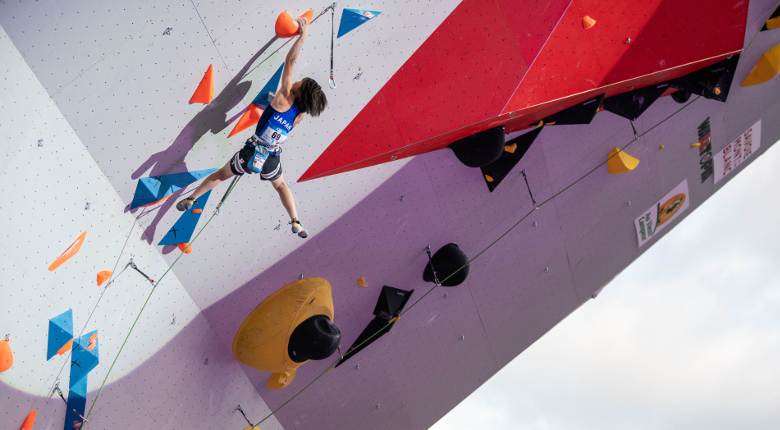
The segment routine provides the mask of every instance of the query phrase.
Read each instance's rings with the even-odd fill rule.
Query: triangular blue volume
[[[184,172],[139,179],[133,200],[131,204],[131,209],[133,209],[153,203],[203,178],[217,170],[217,168],[188,172]]]
[[[189,242],[193,234],[201,215],[202,211],[206,204],[210,195],[211,191],[209,191],[197,199],[197,203],[193,204],[190,210],[183,213],[179,219],[160,241],[158,245],[175,245]]]
[[[47,360],[51,359],[60,349],[73,339],[73,324],[72,309],[71,309],[49,320],[48,337]]]
[[[268,93],[271,92],[275,94],[278,89],[285,62],[280,67],[271,78],[268,82],[262,89],[252,103],[261,108],[264,109],[270,104],[270,100],[268,98]]]
[[[344,8],[342,14],[337,38],[339,38],[380,14],[382,13],[378,11],[374,11],[355,9],[350,9]]]

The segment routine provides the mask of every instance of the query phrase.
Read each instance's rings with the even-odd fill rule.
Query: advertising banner
[[[677,216],[688,208],[689,204],[689,196],[687,179],[686,179],[668,193],[652,207],[642,213],[635,221],[638,243],[639,247],[651,239],[659,232],[673,221]]]
[[[715,156],[714,161],[714,180],[716,184],[744,161],[757,150],[760,148],[761,120],[759,119],[755,124],[739,136]]]

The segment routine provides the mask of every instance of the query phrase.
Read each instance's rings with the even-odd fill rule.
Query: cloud
[[[780,277],[777,269],[780,258],[780,229],[777,224],[780,202],[780,149],[773,147],[711,197],[608,285],[596,300],[590,301],[524,352],[433,426],[431,430],[494,429],[688,429],[777,429],[780,418]]]

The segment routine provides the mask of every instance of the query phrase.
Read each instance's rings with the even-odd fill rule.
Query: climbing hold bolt
[[[43,147],[43,140],[42,138],[38,140],[38,147]]]

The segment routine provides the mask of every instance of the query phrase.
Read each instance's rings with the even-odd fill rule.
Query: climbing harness
[[[334,40],[333,36],[334,32],[334,20],[336,4],[335,2],[330,6],[331,10],[331,20],[332,24],[331,39],[331,45],[330,66],[330,70],[329,87],[334,90],[337,86],[334,77],[334,68],[333,64],[334,50]]]

